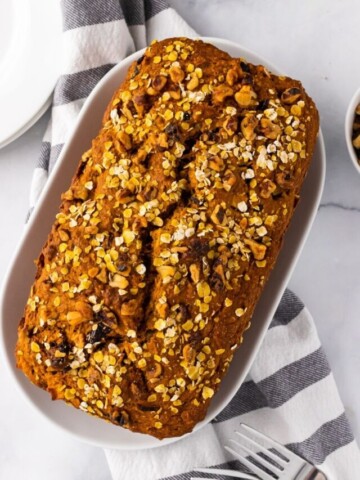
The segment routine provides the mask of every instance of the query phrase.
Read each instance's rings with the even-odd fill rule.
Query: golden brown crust
[[[78,408],[130,429],[162,438],[181,435],[190,431],[203,418],[251,319],[254,307],[275,262],[313,152],[318,128],[318,115],[314,104],[298,81],[270,74],[265,68],[233,58],[209,44],[182,38],[154,43],[130,69],[125,81],[114,95],[104,115],[103,125],[90,150],[84,154],[70,188],[63,196],[59,214],[38,261],[38,271],[19,330],[16,351],[17,363],[31,381],[50,392],[53,399],[62,399]]]

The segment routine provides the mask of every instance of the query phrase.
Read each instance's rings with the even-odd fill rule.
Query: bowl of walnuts
[[[360,173],[360,90],[359,88],[352,98],[349,105],[346,116],[345,125],[345,131],[346,141],[349,153],[356,170]]]

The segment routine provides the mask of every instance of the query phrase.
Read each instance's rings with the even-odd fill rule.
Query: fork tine
[[[271,466],[278,469],[279,470],[283,470],[285,465],[288,463],[288,460],[285,460],[264,447],[249,436],[239,431],[235,431],[235,433],[243,439],[255,446],[248,447],[253,451],[253,453],[258,455],[259,451],[274,461],[277,465],[272,464],[274,463],[269,462]],[[261,458],[266,461],[267,459],[260,457]]]
[[[256,442],[262,441],[263,445],[267,448],[274,448],[285,458],[289,461],[292,459],[303,460],[303,459],[273,439],[261,433],[255,429],[243,423],[239,425],[241,429],[246,432],[245,435],[250,439]],[[276,462],[278,458],[277,456]]]
[[[278,475],[284,470],[280,469],[272,464],[272,463],[267,460],[269,459],[264,458],[258,454],[258,449],[257,451],[256,447],[249,448],[233,439],[229,439],[229,441],[233,443],[236,447],[241,448],[245,451],[247,452],[248,456],[253,458],[259,465],[268,470],[272,473]],[[276,469],[277,471],[275,472],[272,470]]]
[[[241,480],[248,480],[246,479],[254,480],[258,480],[258,477],[252,476],[253,477],[235,476],[232,474],[225,475],[225,474],[220,472],[218,475],[223,476],[230,476],[234,478],[238,478]],[[217,480],[216,478],[200,477],[191,477],[191,480]]]
[[[197,472],[204,473],[221,475],[226,476],[231,476],[235,478],[239,478],[245,480],[256,480],[258,479],[254,475],[250,475],[246,473],[236,471],[232,470],[228,470],[212,468],[195,468],[197,469],[193,469]]]
[[[234,478],[238,478],[241,480],[248,480],[246,479],[255,480],[259,480],[258,477],[253,476],[249,477],[242,476],[230,474],[225,474],[222,472],[217,472],[218,475],[223,476],[228,476]],[[217,480],[216,478],[212,477],[213,478],[203,477],[191,477],[191,480]]]
[[[274,477],[269,475],[269,474],[255,465],[246,458],[246,456],[248,453],[246,448],[240,445],[239,445],[241,449],[243,449],[246,453],[245,457],[237,452],[230,447],[228,446],[223,447],[229,452],[239,459],[241,463],[247,467],[259,476],[261,480],[274,480]],[[250,450],[250,454],[252,455],[252,453]]]

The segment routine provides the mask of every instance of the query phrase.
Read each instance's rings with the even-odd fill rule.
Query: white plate
[[[60,73],[61,35],[62,30],[60,5],[59,0],[1,0],[0,7],[0,148],[14,140],[34,124],[50,104],[50,97]]]
[[[18,326],[35,272],[33,261],[38,255],[46,239],[58,209],[61,192],[67,189],[82,153],[89,147],[91,140],[98,132],[104,110],[113,93],[123,79],[131,63],[142,55],[142,50],[132,55],[111,70],[96,87],[84,105],[71,138],[65,146],[27,227],[7,275],[2,293],[1,318],[1,350],[10,373],[20,389],[33,406],[56,425],[79,439],[98,446],[125,450],[158,447],[175,441],[179,438],[171,438],[160,441],[148,435],[134,433],[92,417],[60,401],[53,402],[47,393],[31,384],[23,374],[15,368],[14,353]],[[317,142],[314,158],[308,175],[303,187],[301,199],[295,213],[276,266],[258,304],[253,318],[252,327],[246,334],[244,344],[237,351],[229,370],[211,404],[206,417],[195,429],[199,429],[215,417],[229,402],[240,386],[249,370],[296,263],[317,211],[323,187],[325,172],[325,152],[321,132]],[[204,38],[209,42],[237,57],[243,56],[253,63],[266,64],[272,71],[276,72],[276,68],[255,54],[233,43],[213,38]]]

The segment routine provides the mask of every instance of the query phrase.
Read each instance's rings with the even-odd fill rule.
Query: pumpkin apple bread
[[[159,438],[179,436],[191,431],[204,417],[211,401],[251,320],[254,308],[277,257],[312,156],[318,130],[318,114],[314,104],[298,81],[274,75],[262,66],[255,66],[242,59],[235,58],[209,44],[184,38],[174,38],[152,44],[141,58],[131,66],[126,78],[114,95],[105,113],[101,130],[81,159],[70,187],[63,195],[59,213],[37,262],[37,274],[19,327],[16,351],[17,364],[32,382],[50,393],[53,399],[61,399],[84,411],[134,431],[149,434]]]

